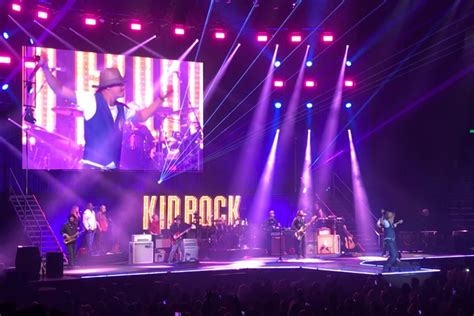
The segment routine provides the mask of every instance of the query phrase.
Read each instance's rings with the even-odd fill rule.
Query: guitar
[[[310,222],[307,223],[295,232],[295,236],[298,241],[302,240],[303,236],[304,237],[306,229],[312,224],[313,224],[315,220],[316,222],[317,216],[313,216],[310,221]]]
[[[83,232],[81,231],[82,232],[77,232],[71,236],[67,234],[63,234],[63,241],[65,245],[67,245],[77,240],[78,238]]]
[[[172,242],[176,242],[178,240],[184,235],[191,230],[196,228],[196,226],[195,225],[191,225],[191,226],[182,232],[178,232],[176,233],[171,236],[171,240]]]
[[[346,236],[345,239],[345,245],[346,249],[351,250],[353,250],[356,246],[356,244],[353,239],[353,236]]]

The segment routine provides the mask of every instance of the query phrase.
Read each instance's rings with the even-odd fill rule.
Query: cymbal
[[[155,114],[159,115],[163,115],[165,116],[170,115],[175,113],[174,109],[169,107],[159,107],[155,112]]]
[[[80,110],[74,107],[55,107],[51,109],[53,110],[51,111],[55,112],[60,115],[68,116],[81,117],[83,116],[83,112]]]

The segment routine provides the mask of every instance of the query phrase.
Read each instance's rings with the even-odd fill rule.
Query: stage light
[[[302,38],[301,35],[297,35],[295,34],[291,36],[291,42],[298,43],[296,42],[301,42]]]
[[[11,57],[5,56],[0,56],[0,63],[3,64],[10,64],[11,62]]]
[[[280,102],[276,102],[275,101],[274,106],[276,109],[280,109],[282,107],[282,103]]]
[[[313,80],[306,80],[305,83],[305,87],[312,88],[316,86],[316,82]]]
[[[177,35],[181,36],[185,34],[185,30],[184,28],[180,26],[176,26],[174,29],[174,34]]]
[[[325,36],[324,34],[322,38],[323,42],[333,42],[334,40],[334,39],[333,35],[327,34]]]
[[[26,69],[27,68],[30,69],[34,69],[36,65],[36,63],[32,61],[25,61],[24,65]]]
[[[34,45],[34,41],[31,37],[29,40],[29,43],[32,45]]]
[[[346,65],[347,67],[351,67],[352,65],[352,63],[349,59],[347,62],[346,60]]]
[[[13,11],[18,12],[20,12],[22,8],[20,4],[14,3],[13,3],[11,7]]]
[[[313,108],[313,104],[311,102],[307,102],[309,103],[306,103],[306,108],[309,109]],[[310,131],[309,129],[308,132]]]
[[[345,80],[344,82],[344,86],[347,87],[354,87],[355,85],[354,81],[352,80]]]
[[[9,85],[10,84],[6,83],[2,85],[2,90],[4,91],[8,90],[9,86]]]
[[[267,42],[268,40],[268,35],[264,34],[258,34],[257,37],[257,41],[260,42]]]
[[[352,103],[348,102],[345,104],[345,106],[348,110],[349,109],[352,107]]]
[[[38,11],[37,13],[37,17],[43,19],[48,19],[48,13],[45,11]]]
[[[216,31],[214,34],[215,39],[225,39],[225,33],[222,31]]]
[[[284,82],[281,80],[275,80],[274,83],[274,87],[282,87],[284,86]]]
[[[279,67],[281,64],[281,62],[277,60],[278,61],[275,61],[274,65],[275,67]]]
[[[5,40],[8,40],[10,37],[9,33],[7,32],[3,32],[2,35]]]
[[[312,67],[313,63],[311,60],[308,60],[306,63],[306,67]]]
[[[95,26],[97,24],[97,20],[94,18],[85,18],[84,22],[86,23],[84,24],[91,26]]]
[[[130,29],[135,31],[139,31],[142,30],[142,25],[139,23],[133,22],[135,23],[131,23],[130,25]]]

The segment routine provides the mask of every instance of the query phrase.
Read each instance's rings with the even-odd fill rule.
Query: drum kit
[[[168,107],[162,107],[155,112],[153,124],[156,131],[155,138],[146,125],[131,122],[125,126],[122,149],[121,169],[132,170],[163,170],[167,165],[172,169],[176,168],[180,170],[191,170],[200,168],[196,157],[199,153],[193,153],[185,156],[200,145],[195,146],[191,143],[201,141],[202,133],[200,132],[190,133],[192,126],[196,131],[200,131],[200,127],[198,122],[193,122],[188,119],[181,118],[188,118],[190,113],[194,111],[194,108],[185,108],[178,111]],[[171,121],[176,120],[175,115],[179,115],[180,126],[180,130],[168,133],[163,129],[165,118]]]

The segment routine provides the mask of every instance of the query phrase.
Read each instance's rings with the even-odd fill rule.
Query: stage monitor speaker
[[[129,242],[129,264],[148,264],[153,263],[154,259],[154,249],[152,241],[143,241],[139,242]]]
[[[162,249],[155,249],[154,260],[155,258],[155,263],[160,263],[167,262],[167,258],[168,252],[164,249],[160,248]]]
[[[340,254],[340,236],[338,235],[319,235],[318,238],[317,249],[317,253],[318,255],[329,254]]]
[[[281,253],[282,257],[285,253],[285,237],[283,234],[280,238],[280,235],[276,235],[278,236],[271,236],[271,255],[274,256],[280,256]],[[281,250],[280,247],[280,241],[281,243]]]
[[[315,242],[310,242],[306,241],[305,246],[305,256],[307,257],[311,257],[317,255],[317,243]]]
[[[185,262],[189,262],[198,261],[199,248],[197,239],[185,239],[183,240],[184,244],[184,260]]]
[[[23,277],[27,280],[39,280],[40,276],[41,262],[41,256],[38,247],[34,246],[18,246],[17,249],[15,261],[15,267],[17,272]]]
[[[50,278],[58,278],[63,276],[64,266],[63,257],[63,253],[61,252],[47,252],[46,255],[46,276]]]

